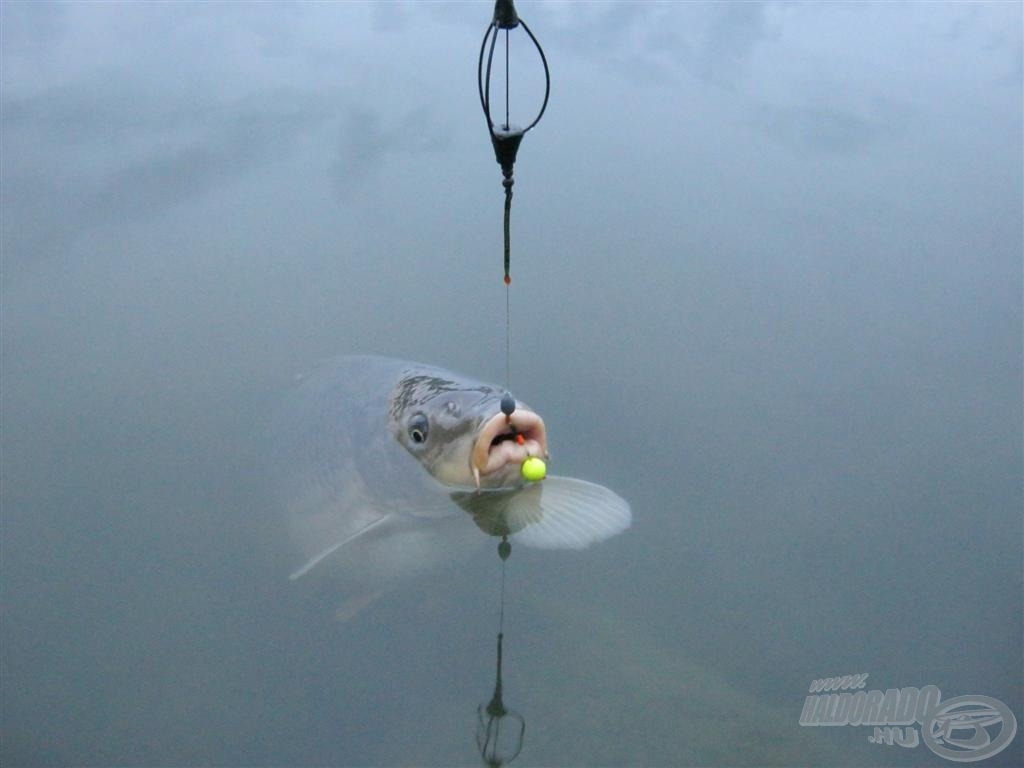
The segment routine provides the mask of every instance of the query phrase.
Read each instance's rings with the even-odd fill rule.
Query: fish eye
[[[408,427],[408,433],[411,440],[416,444],[423,444],[427,439],[429,428],[429,424],[425,415],[421,413],[417,413],[410,419]]]

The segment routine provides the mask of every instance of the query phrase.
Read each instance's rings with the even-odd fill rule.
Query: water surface
[[[528,723],[518,765],[946,765],[927,749],[868,744],[869,727],[805,728],[798,721],[812,679],[869,672],[868,688],[938,685],[944,696],[991,695],[1021,714],[1021,238],[1021,11],[1018,5],[520,4],[546,50],[554,79],[549,111],[520,149],[513,211],[512,388],[546,417],[556,472],[601,482],[631,501],[636,522],[627,534],[579,554],[513,550],[505,571],[503,701]],[[3,378],[2,745],[4,765],[477,765],[477,708],[493,694],[501,569],[494,540],[340,622],[330,580],[288,583],[292,555],[257,459],[262,421],[296,373],[322,357],[363,351],[422,361],[498,382],[505,375],[500,178],[479,112],[474,70],[488,5],[47,4],[3,4]],[[986,766],[1020,762],[1019,738]]]

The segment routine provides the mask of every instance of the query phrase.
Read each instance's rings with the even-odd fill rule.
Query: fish
[[[406,578],[494,536],[542,549],[582,549],[626,531],[633,521],[630,505],[613,491],[585,480],[551,475],[539,482],[526,482],[520,469],[527,457],[550,458],[547,430],[542,416],[521,400],[508,416],[500,408],[505,389],[437,367],[384,357],[360,355],[328,360],[300,379],[271,420],[272,470],[298,564],[289,576],[294,581],[333,562],[366,591]]]

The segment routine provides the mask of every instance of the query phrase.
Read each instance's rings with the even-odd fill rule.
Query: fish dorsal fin
[[[492,536],[511,535],[518,542],[530,547],[545,549],[582,549],[621,533],[631,525],[632,516],[629,504],[615,493],[599,485],[573,478],[552,476],[541,482],[513,491],[501,491],[459,495],[455,500],[472,514],[477,525]]]
[[[289,580],[295,580],[301,578],[322,561],[338,550],[346,544],[355,540],[381,525],[390,519],[391,515],[385,515],[374,520],[350,535],[331,545],[321,552],[317,554],[289,576]]]

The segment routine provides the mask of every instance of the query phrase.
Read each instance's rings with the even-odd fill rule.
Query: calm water
[[[994,696],[1022,719],[1021,9],[1019,5],[518,4],[551,61],[553,88],[548,113],[520,150],[513,207],[512,388],[546,417],[556,472],[604,483],[632,502],[635,524],[626,534],[582,553],[514,550],[505,567],[503,698],[527,725],[516,765],[952,765],[927,749],[869,744],[870,726],[802,727],[798,722],[812,679],[868,672],[867,689],[939,686],[943,696]],[[289,583],[294,561],[258,458],[263,420],[299,371],[327,355],[368,352],[434,363],[494,382],[504,377],[504,290],[501,280],[501,185],[477,102],[474,68],[490,5],[49,4],[3,3],[2,742],[3,765],[478,765],[477,710],[493,696],[502,568],[492,539],[339,621],[342,587],[327,577]],[[1022,758],[1022,736],[981,765],[1016,765]]]

